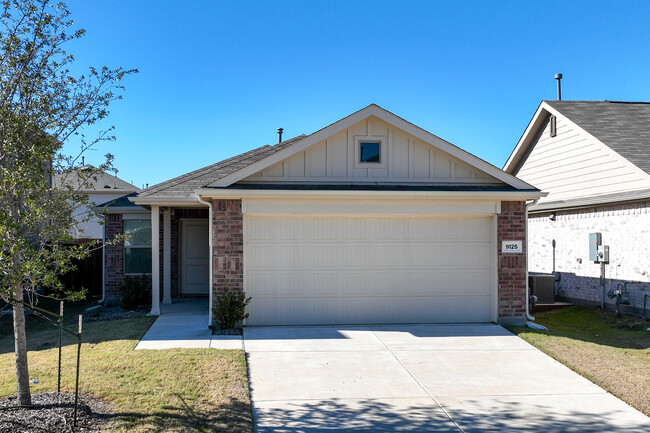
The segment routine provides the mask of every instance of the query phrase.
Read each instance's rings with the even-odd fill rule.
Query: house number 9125
[[[522,251],[522,245],[524,243],[520,240],[514,241],[511,240],[507,241],[502,241],[502,252],[505,253],[521,253]]]

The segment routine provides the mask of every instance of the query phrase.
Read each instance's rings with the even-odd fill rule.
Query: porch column
[[[150,315],[156,316],[160,315],[160,262],[159,257],[160,251],[159,232],[160,226],[159,219],[160,217],[159,206],[151,205],[151,211],[152,255],[152,307]]]
[[[172,304],[171,297],[171,211],[169,207],[163,211],[163,304]]]

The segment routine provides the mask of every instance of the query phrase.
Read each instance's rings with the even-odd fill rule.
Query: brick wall
[[[213,258],[213,290],[220,292],[226,287],[232,290],[243,290],[243,217],[241,205],[241,200],[213,200]]]
[[[600,265],[589,260],[588,235],[593,232],[601,232],[603,244],[610,246],[610,262],[606,267],[606,292],[611,286],[614,290],[619,282],[627,282],[632,306],[642,310],[645,295],[650,293],[650,202],[641,202],[555,212],[553,221],[550,213],[531,215],[529,219],[529,230],[531,254],[530,259],[530,271],[551,273],[555,271],[561,273],[561,279],[556,288],[559,295],[569,299],[600,305],[601,294],[600,283]],[[614,300],[605,297],[606,304],[614,304]],[[557,243],[553,249],[553,239]]]
[[[503,201],[501,205],[501,212],[497,218],[498,227],[497,232],[498,264],[498,311],[499,321],[505,323],[523,322],[525,318],[526,304],[526,236],[525,201]],[[502,241],[523,240],[522,253],[503,253],[501,249]]]
[[[115,245],[107,245],[105,248],[105,287],[107,300],[119,299],[119,291],[118,287],[123,278],[124,257],[122,243]],[[123,233],[123,220],[121,214],[108,214],[105,224],[106,236],[107,241],[112,240],[118,234]]]

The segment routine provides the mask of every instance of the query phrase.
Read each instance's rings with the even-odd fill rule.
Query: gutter
[[[212,202],[204,201],[200,195],[196,194],[198,201],[203,204],[208,206],[209,210],[209,310],[208,327],[212,329],[212,319],[213,291],[213,209]]]
[[[529,251],[528,220],[528,216],[529,208],[537,203],[539,199],[536,199],[526,205],[525,215],[526,227],[526,252],[527,256],[526,277],[526,300],[525,298],[526,306],[526,319],[531,321],[535,321],[534,317],[530,315],[529,309],[530,301],[529,273],[528,266],[529,261],[528,259],[529,255]]]

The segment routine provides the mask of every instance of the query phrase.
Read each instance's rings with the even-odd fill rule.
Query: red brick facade
[[[501,205],[501,212],[498,216],[497,242],[498,256],[498,314],[500,321],[507,322],[516,321],[517,317],[524,321],[526,308],[526,252],[527,251],[525,201],[503,201]],[[522,253],[505,253],[501,252],[502,241],[508,240],[523,240]]]
[[[213,200],[213,258],[213,291],[222,291],[227,287],[232,290],[243,291],[243,218],[241,200]]]

